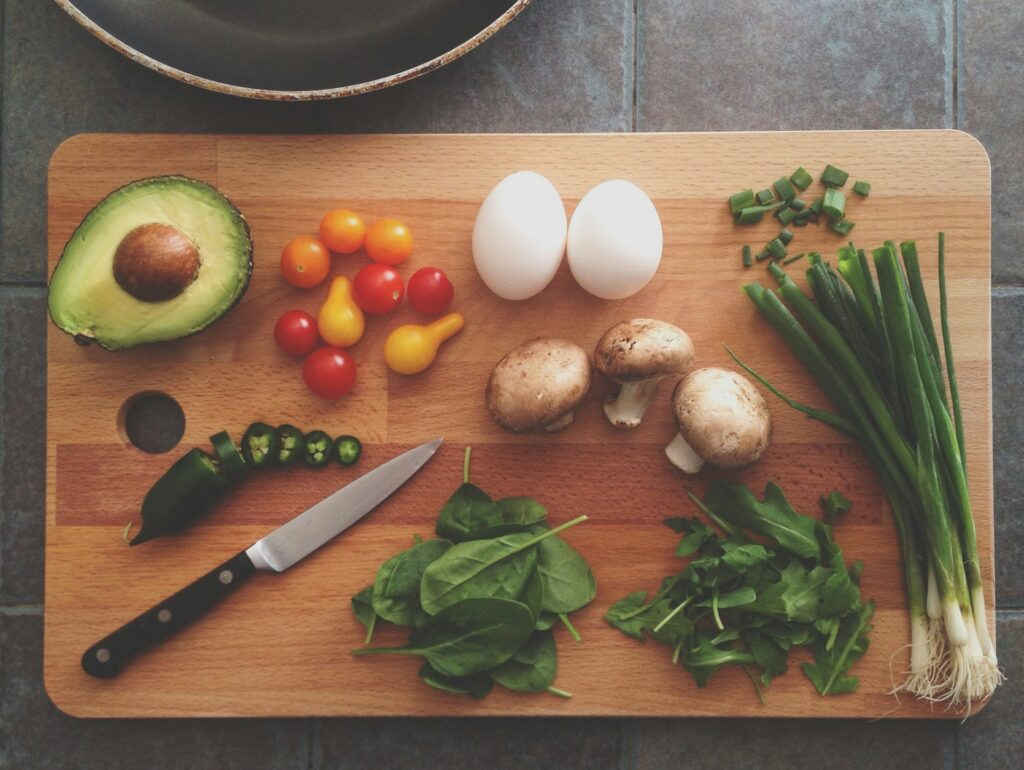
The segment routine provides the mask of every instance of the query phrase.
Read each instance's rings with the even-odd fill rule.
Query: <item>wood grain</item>
[[[991,608],[993,564],[989,262],[989,166],[980,144],[961,132],[937,131],[755,134],[352,136],[295,137],[247,136],[81,135],[62,144],[51,162],[49,195],[49,256],[51,269],[79,219],[111,189],[137,178],[164,173],[187,173],[216,185],[243,210],[253,229],[256,267],[247,297],[224,320],[192,339],[115,354],[78,346],[53,326],[48,331],[48,410],[45,683],[57,707],[76,716],[520,715],[943,716],[916,702],[898,703],[884,693],[907,663],[908,632],[895,532],[879,484],[856,446],[774,401],[775,443],[763,462],[738,477],[755,487],[777,480],[800,510],[815,511],[818,494],[839,487],[855,504],[837,535],[848,558],[864,560],[863,592],[878,603],[871,649],[855,670],[863,681],[855,695],[821,699],[797,669],[774,682],[762,707],[740,671],[723,672],[701,691],[660,646],[638,644],[606,626],[601,617],[610,602],[675,570],[673,537],[659,520],[688,511],[684,483],[660,454],[673,432],[665,386],[644,425],[627,434],[608,427],[599,407],[608,385],[597,381],[570,430],[551,436],[510,436],[495,428],[481,403],[488,370],[508,348],[554,329],[589,349],[604,329],[623,318],[647,314],[679,324],[693,335],[700,364],[729,364],[724,343],[800,400],[824,400],[739,290],[743,282],[766,279],[762,270],[740,268],[740,246],[764,242],[777,230],[774,219],[752,228],[734,228],[722,200],[737,189],[766,184],[802,164],[813,172],[832,162],[873,183],[871,198],[849,202],[858,244],[917,238],[929,289],[935,300],[935,234],[947,231],[952,318],[967,428],[970,484]],[[595,566],[598,599],[578,617],[581,645],[559,632],[559,686],[574,693],[572,700],[497,691],[481,702],[439,693],[418,683],[415,660],[352,658],[363,633],[349,611],[349,597],[369,582],[383,559],[430,531],[437,511],[459,481],[462,447],[474,445],[474,480],[495,495],[533,494],[550,507],[554,523],[586,512],[592,519],[567,535]],[[252,482],[189,531],[130,549],[119,538],[148,486],[176,454],[224,428],[237,435],[254,419],[360,434],[368,446],[362,472],[405,448],[443,434],[449,442],[428,466],[379,510],[297,567],[281,575],[261,575],[210,616],[107,681],[92,680],[79,669],[79,656],[91,643],[353,477],[355,470],[272,472]],[[390,375],[382,363],[381,345],[390,328],[416,318],[407,306],[390,319],[373,319],[354,353],[360,366],[358,388],[339,404],[320,401],[303,389],[297,364],[278,353],[269,340],[278,314],[293,306],[315,311],[326,289],[300,292],[281,282],[276,268],[281,246],[296,233],[314,232],[322,212],[341,204],[373,218],[396,215],[412,227],[417,247],[409,269],[434,264],[450,274],[468,327],[445,346],[435,367],[415,379]],[[666,255],[656,279],[642,293],[621,302],[600,302],[575,286],[565,267],[541,296],[519,304],[499,300],[486,290],[472,268],[469,244],[475,208],[500,177],[525,167],[546,174],[563,194],[570,212],[584,192],[605,178],[628,177],[652,195],[664,222]],[[187,421],[182,446],[163,456],[149,456],[128,444],[117,415],[134,393],[163,390],[181,402]],[[797,231],[796,248],[831,254],[842,240],[822,227]],[[334,272],[352,275],[365,258],[338,258]],[[699,492],[715,474],[707,471],[690,483]]]

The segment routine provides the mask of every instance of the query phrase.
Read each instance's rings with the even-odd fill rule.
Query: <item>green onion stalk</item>
[[[900,541],[911,626],[910,667],[905,680],[893,690],[969,711],[972,701],[987,698],[1003,680],[988,627],[977,542],[967,479],[963,424],[948,323],[944,238],[940,233],[938,252],[942,341],[941,351],[924,289],[916,246],[911,240],[899,246],[889,242],[867,254],[851,245],[838,250],[838,271],[815,254],[806,273],[814,300],[807,296],[776,263],[768,268],[779,285],[775,292],[754,282],[743,289],[832,402],[834,412],[795,402],[733,355],[739,365],[792,407],[856,439],[879,474],[891,508]]]

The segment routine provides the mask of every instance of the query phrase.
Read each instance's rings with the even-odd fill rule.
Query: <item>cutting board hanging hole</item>
[[[175,448],[183,438],[185,427],[185,415],[179,403],[168,394],[157,391],[146,391],[135,394],[125,401],[118,413],[118,429],[127,442],[147,453],[158,454],[167,452]]]

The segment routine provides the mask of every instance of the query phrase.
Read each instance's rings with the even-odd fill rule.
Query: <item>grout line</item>
[[[956,128],[964,130],[965,120],[963,101],[960,97],[960,90],[964,81],[963,62],[964,58],[962,54],[963,32],[965,28],[962,17],[965,12],[964,8],[966,0],[954,0],[954,17],[953,21],[954,35],[954,97],[953,102],[955,110],[954,116]]]
[[[996,612],[997,619],[1017,621],[1024,620],[1024,607],[997,607]]]
[[[959,128],[958,109],[958,24],[959,5],[958,0],[951,0],[950,7],[951,12],[948,21],[947,42],[950,52],[950,59],[947,71],[947,82],[949,105],[948,121],[951,128]]]
[[[638,10],[639,0],[632,0],[632,15],[633,19],[632,28],[632,105],[631,130],[635,133],[638,129],[638,68],[639,12]]]
[[[993,297],[1014,297],[1024,295],[1024,287],[1016,285],[993,285],[991,288],[991,293]]]
[[[16,280],[0,280],[0,288],[7,289],[30,289],[37,288],[45,289],[47,286],[47,282],[34,279],[29,279],[24,281]]]
[[[13,605],[0,605],[0,616],[41,616],[43,613],[43,606],[32,604],[15,604]]]
[[[310,719],[310,724],[307,766],[308,770],[319,770],[322,766],[322,720],[318,718]]]

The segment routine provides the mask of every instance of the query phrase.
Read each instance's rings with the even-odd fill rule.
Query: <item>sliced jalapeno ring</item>
[[[303,457],[305,450],[305,439],[303,433],[296,426],[289,424],[281,424],[276,430],[279,446],[276,456],[276,464],[283,466],[288,466],[298,461]]]
[[[254,422],[245,432],[242,443],[242,453],[248,465],[253,468],[265,467],[275,462],[279,448],[279,439],[273,427],[261,422]]]
[[[304,454],[304,462],[309,466],[315,468],[321,468],[329,462],[332,453],[333,441],[328,434],[320,430],[313,430],[306,434],[305,439],[306,444]]]
[[[210,437],[210,442],[219,460],[225,471],[230,478],[236,478],[244,474],[248,467],[242,455],[227,431],[223,431]]]
[[[362,445],[358,438],[350,435],[342,435],[335,440],[334,445],[334,457],[341,465],[346,467],[354,465],[359,460],[362,450]]]

